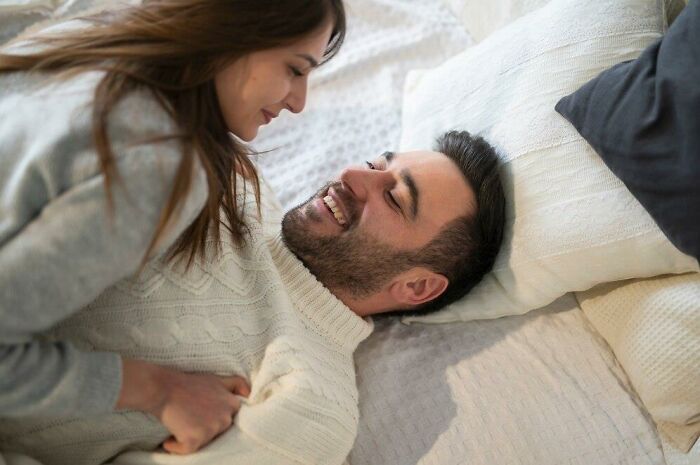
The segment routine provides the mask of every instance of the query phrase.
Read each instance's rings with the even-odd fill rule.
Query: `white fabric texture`
[[[667,437],[661,432],[660,436],[665,458],[668,465],[700,465],[700,441],[696,441],[695,445],[689,452],[685,453],[673,445]]]
[[[486,2],[482,0],[444,0],[473,38],[475,42],[479,42],[497,30],[518,18],[547,4],[551,0],[493,0]]]
[[[617,402],[622,395],[614,374],[618,373],[608,349],[586,345],[587,350],[573,350],[585,328],[585,321],[574,310],[564,311],[554,308],[519,317],[446,326],[402,326],[395,322],[369,338],[367,348],[361,345],[357,355],[360,364],[372,359],[374,365],[361,370],[360,431],[352,456],[361,463],[383,463],[375,457],[392,457],[385,463],[459,465],[466,463],[464,451],[472,447],[470,465],[516,464],[559,465],[583,465],[615,463],[662,464],[661,451],[641,418],[644,413],[628,400]],[[439,0],[345,0],[349,18],[349,36],[339,56],[312,74],[307,111],[299,115],[284,114],[263,131],[254,144],[257,149],[278,148],[260,159],[264,171],[286,208],[306,199],[320,185],[349,163],[357,163],[399,145],[403,81],[409,69],[433,67],[472,43],[465,30]],[[557,376],[568,375],[568,385],[596,383],[602,387],[589,396],[578,390],[582,398],[556,391]],[[533,387],[511,402],[509,395],[518,394],[518,385],[533,386],[542,375],[555,394],[548,395]],[[550,460],[513,459],[511,447],[502,452],[503,445],[516,442],[524,458],[534,454],[547,454]],[[478,443],[473,430],[458,426],[483,411],[490,421],[480,421]],[[393,442],[387,443],[384,436],[367,434],[378,421],[386,428],[377,433],[395,431]],[[375,367],[381,364],[391,368],[392,357],[407,353],[405,364],[386,372]],[[430,441],[448,422],[451,426],[439,445],[430,446]],[[473,406],[488,389],[491,393],[490,403],[473,410],[462,406]],[[393,380],[403,370],[418,375],[400,386]],[[563,430],[557,430],[552,421],[563,408],[567,420],[557,423]],[[501,420],[513,422],[506,428],[513,433],[503,441]],[[529,425],[525,439],[516,429],[525,422]],[[445,369],[441,377],[430,371],[436,364]],[[520,419],[511,404],[528,410]],[[466,395],[460,386],[467,380],[472,394]],[[407,414],[405,408],[422,408],[417,414]],[[550,459],[565,455],[572,458],[567,462]],[[506,379],[509,391],[498,390]],[[446,373],[455,374],[447,387]],[[434,424],[433,434],[426,434],[424,430]],[[571,340],[570,348],[561,349],[561,344]],[[494,338],[501,342],[500,350],[492,344]],[[524,368],[517,362],[532,359]],[[413,400],[418,389],[420,405]],[[449,390],[457,395],[441,395]],[[611,422],[600,428],[606,418]],[[476,456],[488,457],[480,462]]]
[[[343,168],[370,160],[382,153],[397,148],[400,136],[402,90],[406,75],[411,69],[436,66],[471,43],[470,38],[441,0],[345,0],[348,17],[348,37],[338,56],[311,74],[306,110],[297,116],[284,111],[272,124],[263,128],[253,145],[257,150],[274,150],[259,157],[259,164],[285,209],[303,202],[324,183],[336,177]]]
[[[371,333],[371,324],[356,315],[323,286],[283,244],[280,235],[280,210],[268,188],[262,202],[263,222],[258,219],[254,195],[249,191],[238,195],[250,231],[245,246],[235,246],[224,233],[219,256],[198,261],[186,272],[182,263],[168,265],[161,259],[152,260],[138,277],[128,279],[103,293],[92,305],[57,326],[45,337],[71,341],[84,350],[104,350],[190,372],[243,375],[250,382],[251,392],[238,413],[233,427],[199,452],[184,457],[160,452],[127,452],[113,462],[121,464],[235,465],[342,464],[354,443],[358,421],[357,390],[352,355],[358,343]],[[0,449],[27,454],[47,465],[99,464],[124,450],[154,450],[169,434],[156,419],[132,410],[72,420],[19,419],[0,422]],[[210,240],[210,253],[216,245]]]
[[[377,323],[379,328],[356,351],[360,396],[360,426],[349,464],[523,465],[664,464],[663,453],[654,428],[607,346],[586,330],[587,321],[568,296],[563,303],[520,317],[442,326],[402,325],[398,321]],[[343,167],[397,147],[400,135],[401,89],[408,69],[433,67],[471,44],[470,37],[439,0],[347,0],[349,35],[339,56],[312,74],[307,111],[294,117],[285,113],[263,130],[254,145],[257,149],[277,149],[260,157],[261,168],[285,207],[291,207],[308,198],[320,184],[332,178]],[[477,402],[485,394],[490,395],[488,404]],[[575,387],[592,385],[590,392]],[[566,394],[556,386],[567,385]],[[551,387],[545,393],[541,382]]]
[[[665,237],[649,215],[570,124],[553,110],[555,103],[606,68],[635,57],[664,31],[663,9],[656,0],[606,0],[583,2],[576,0],[555,0],[523,17],[434,70],[410,73],[406,83],[401,150],[425,147],[436,135],[457,127],[483,136],[500,151],[504,163],[502,174],[507,202],[507,221],[503,247],[492,272],[463,299],[434,314],[405,320],[438,323],[520,314],[545,305],[567,292],[584,290],[602,282],[699,270],[697,260],[678,251]]]
[[[700,274],[692,273],[683,275],[633,281],[620,284],[610,283],[576,294],[582,309],[592,324],[608,342],[642,400],[662,431],[676,447],[687,453],[700,435]]]
[[[44,27],[56,20],[64,19],[72,15],[81,13],[88,10],[110,7],[123,3],[134,2],[138,0],[5,0],[0,0],[0,45],[14,38],[25,30]]]
[[[479,42],[500,28],[525,15],[547,4],[550,0],[491,0],[487,2],[480,0],[443,0],[453,12],[470,34],[475,42]],[[664,0],[665,14],[669,24],[674,20],[686,4],[687,0]]]
[[[10,40],[31,25],[39,21],[45,20],[51,16],[53,10],[53,6],[51,0],[25,0],[23,1],[14,1],[7,4],[0,2],[0,45]]]
[[[405,325],[395,320],[376,321],[374,333],[360,345],[356,353],[361,420],[357,440],[350,457],[351,465],[649,465],[666,464],[653,423],[640,406],[640,401],[630,388],[623,372],[605,343],[589,325],[570,294],[545,308],[522,316],[442,325]]]

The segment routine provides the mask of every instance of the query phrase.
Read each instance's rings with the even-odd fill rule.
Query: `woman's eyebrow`
[[[312,68],[316,68],[318,65],[318,63],[314,58],[307,54],[296,54],[296,56],[304,59],[307,60]]]

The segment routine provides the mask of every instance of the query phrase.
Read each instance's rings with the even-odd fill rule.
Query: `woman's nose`
[[[288,109],[294,114],[301,113],[305,107],[308,88],[308,78],[304,76],[296,79],[293,83],[286,101]]]

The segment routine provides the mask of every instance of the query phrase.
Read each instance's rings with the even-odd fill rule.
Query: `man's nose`
[[[375,170],[359,167],[350,167],[343,170],[340,176],[340,180],[347,189],[360,201],[367,201],[370,196],[376,192],[380,193],[394,185],[395,181],[393,174],[385,170]]]

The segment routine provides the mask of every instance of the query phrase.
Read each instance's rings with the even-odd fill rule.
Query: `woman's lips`
[[[265,120],[265,124],[267,124],[271,122],[271,121],[277,116],[265,110],[261,110]]]

